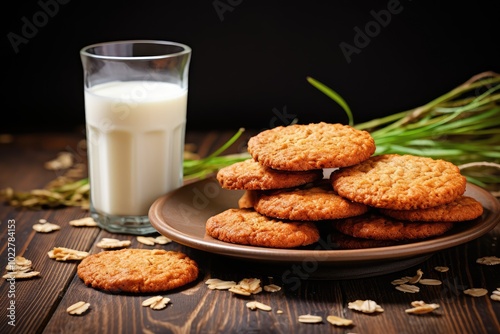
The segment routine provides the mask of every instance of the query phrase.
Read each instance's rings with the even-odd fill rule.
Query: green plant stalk
[[[307,81],[313,85],[315,87],[321,91],[336,102],[343,108],[346,113],[348,117],[349,125],[353,126],[354,122],[354,118],[350,108],[345,100],[337,93],[326,86],[320,82],[311,77],[306,77]]]
[[[365,122],[353,125],[356,129],[369,131],[376,143],[376,154],[410,154],[444,159],[456,164],[478,163],[486,161],[496,163],[500,162],[500,75],[493,72],[485,72],[474,76],[464,83],[424,105],[419,107]],[[468,170],[463,172],[470,182],[483,186],[500,184],[500,176],[497,169],[491,169],[489,174],[480,176]],[[343,99],[339,98],[339,94],[317,80],[307,77],[308,82],[338,103],[350,118],[352,114],[351,110]],[[476,96],[469,96],[479,91],[485,91]]]
[[[245,130],[246,129],[240,128],[229,140],[218,149],[207,157],[200,159],[185,159],[183,162],[183,169],[184,179],[188,181],[193,179],[206,177],[208,175],[215,172],[220,168],[236,162],[244,160],[249,158],[249,154],[245,153],[232,155],[219,156],[236,142]]]

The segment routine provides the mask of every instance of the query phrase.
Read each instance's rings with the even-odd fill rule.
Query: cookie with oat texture
[[[300,171],[329,168],[336,168],[354,165],[369,158],[375,151],[375,141],[367,131],[359,130],[347,125],[321,122],[320,123],[298,124],[277,127],[263,131],[250,138],[248,142],[248,151],[254,159],[263,165],[274,169],[292,171]]]
[[[323,171],[320,169],[306,171],[294,172],[276,170],[262,165],[252,159],[248,159],[243,161],[237,162],[222,168],[218,171],[216,177],[222,188],[233,190],[261,190],[278,189],[298,186],[324,178],[323,177]]]
[[[453,227],[453,223],[447,222],[412,222],[397,220],[374,213],[368,213],[363,215],[339,220],[335,222],[335,228],[340,232],[353,237],[367,239],[379,240],[402,241],[424,239],[441,235],[448,231]]]
[[[372,157],[356,165],[336,170],[330,176],[334,190],[341,196],[353,201],[377,208],[399,210],[424,209],[450,203],[464,194],[466,186],[466,179],[461,173],[458,167],[450,162],[444,160],[410,155],[386,154]]]
[[[350,201],[338,195],[333,189],[330,182],[327,180],[306,186],[292,189],[278,190],[262,193],[254,201],[254,210],[266,216],[281,219],[307,221],[318,221],[345,218],[360,215],[368,211],[368,207],[366,205]]]
[[[81,261],[77,268],[77,273],[86,285],[97,289],[115,293],[119,292],[138,293],[153,293],[175,289],[194,281],[198,276],[199,271],[197,263],[186,255],[180,252],[157,249],[132,249],[131,248],[113,251],[104,251],[90,255]]]
[[[251,209],[230,208],[209,218],[206,223],[206,234],[214,238],[226,242],[236,244],[275,248],[292,248],[309,245],[318,241],[320,236],[317,226],[313,222],[284,221],[264,216]]]
[[[380,212],[390,217],[401,220],[416,221],[436,221],[459,222],[471,220],[475,219],[481,216],[483,212],[483,207],[481,203],[472,197],[464,196],[460,196],[459,198],[452,202],[438,206],[426,209],[402,210],[379,209]]]

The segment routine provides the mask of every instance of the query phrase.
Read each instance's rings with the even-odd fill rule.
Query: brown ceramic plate
[[[149,217],[153,226],[163,235],[183,245],[204,251],[240,259],[279,263],[288,263],[310,261],[331,266],[377,265],[380,271],[380,264],[390,262],[400,262],[407,266],[414,265],[431,256],[434,252],[462,244],[475,239],[489,232],[500,222],[500,202],[487,191],[477,186],[471,184],[467,185],[466,195],[474,198],[481,202],[485,210],[482,217],[469,222],[459,223],[447,233],[439,237],[395,246],[364,249],[341,250],[331,247],[326,236],[318,243],[311,247],[298,249],[277,249],[233,244],[220,241],[206,235],[205,230],[205,223],[208,218],[229,208],[237,208],[237,202],[243,191],[222,189],[216,179],[210,178],[186,185],[157,199],[150,208]]]

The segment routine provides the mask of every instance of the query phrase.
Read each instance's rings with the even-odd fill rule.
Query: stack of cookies
[[[447,161],[409,155],[386,154],[373,157],[357,165],[333,171],[330,178],[333,188],[344,198],[369,206],[370,210],[363,215],[334,222],[335,228],[343,234],[363,240],[376,240],[385,244],[423,239],[441,235],[453,228],[455,223],[473,220],[482,215],[483,207],[477,200],[463,195],[466,187],[466,178],[462,176],[458,167]]]
[[[294,248],[313,244],[320,239],[320,229],[330,226],[340,248],[374,247],[440,235],[452,228],[454,222],[474,219],[482,214],[482,205],[472,198],[464,196],[466,181],[457,167],[446,161],[407,155],[384,155],[374,156],[375,144],[369,133],[346,125],[320,122],[303,125],[297,124],[278,127],[260,132],[248,140],[248,151],[253,158],[222,168],[216,176],[222,188],[245,191],[236,208],[231,208],[208,219],[206,225],[207,234],[214,238],[230,243],[277,248]]]

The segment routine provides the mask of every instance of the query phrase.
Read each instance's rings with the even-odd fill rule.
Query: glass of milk
[[[149,222],[148,213],[151,204],[159,197],[183,184],[183,161],[188,85],[188,75],[191,53],[190,47],[176,42],[148,40],[132,40],[101,43],[84,47],[80,52],[84,73],[84,92],[91,205],[91,215],[101,227],[111,232],[141,235],[157,232]]]

